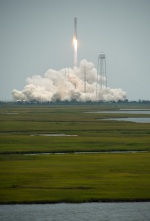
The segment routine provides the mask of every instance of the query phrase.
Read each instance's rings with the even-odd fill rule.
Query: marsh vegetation
[[[109,121],[108,118],[135,117],[135,114],[128,114],[102,113],[87,113],[92,111],[109,110],[116,110],[122,108],[130,109],[127,105],[122,106],[111,104],[105,104],[101,105],[36,105],[32,106],[28,105],[3,105],[0,109],[0,203],[45,202],[76,202],[103,201],[143,201],[150,201],[150,123],[138,123],[122,121]],[[67,153],[64,155],[25,155],[32,153]],[[69,136],[36,136],[39,134],[65,134]],[[136,117],[150,117],[150,114],[136,114]],[[138,106],[130,108],[140,108],[150,109],[149,105]],[[124,151],[145,151],[147,152],[128,153],[124,154]],[[74,152],[84,152],[86,153],[81,155],[75,155]],[[109,153],[109,151],[122,151],[122,153]],[[99,152],[94,154],[86,152]],[[101,152],[108,152],[106,155]]]

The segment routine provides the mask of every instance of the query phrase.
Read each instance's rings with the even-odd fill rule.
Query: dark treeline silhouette
[[[143,104],[150,104],[150,100],[142,100],[134,101],[130,101],[127,99],[123,101],[122,100],[116,101],[98,101],[92,102],[94,101],[89,101],[83,102],[74,100],[70,101],[60,101],[60,100],[53,102],[55,101],[47,102],[42,102],[32,101],[28,102],[26,101],[0,101],[0,105],[8,104],[11,105],[34,105],[32,106],[37,105],[96,105],[113,104],[140,104],[138,105]]]

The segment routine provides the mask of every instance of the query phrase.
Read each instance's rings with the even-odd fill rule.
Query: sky
[[[74,32],[74,16],[78,19],[77,29],[78,33],[78,61],[85,59],[94,64],[97,69],[98,53],[104,52],[106,57],[107,76],[108,86],[111,88],[120,88],[127,93],[127,100],[150,100],[150,0],[58,0],[0,0],[0,100],[12,100],[12,89],[22,90],[26,84],[26,79],[36,74],[43,75],[49,69],[59,70],[66,67],[73,67],[73,51],[72,40]]]

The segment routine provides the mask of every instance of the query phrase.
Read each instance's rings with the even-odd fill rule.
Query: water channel
[[[105,120],[110,120],[123,121],[128,121],[138,123],[150,123],[150,118],[135,118],[127,117],[125,118],[112,118],[102,119]]]
[[[143,115],[148,114],[150,114],[150,110],[148,109],[121,109],[117,110],[114,110],[100,111],[86,112],[89,113],[104,113],[117,114],[121,114],[119,113],[124,114],[145,114]]]
[[[123,117],[115,118],[116,117],[104,119],[103,120],[110,120],[123,121],[127,121],[139,123],[150,123],[150,117],[145,117],[148,114],[150,114],[150,110],[148,109],[122,109],[113,111],[112,110],[108,111],[103,111],[87,112],[90,113],[96,113],[101,114],[99,113],[104,114],[141,114],[146,115],[143,117],[129,117],[121,118]],[[103,119],[99,119],[101,120]]]
[[[71,204],[67,204],[63,203],[59,204],[42,204],[20,205],[0,205],[0,220],[3,221],[28,221],[26,220],[33,221],[71,221],[146,221],[150,220],[150,202],[137,202],[133,203],[93,203]]]

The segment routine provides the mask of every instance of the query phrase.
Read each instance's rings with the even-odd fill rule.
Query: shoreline
[[[16,201],[8,202],[0,202],[0,205],[31,205],[36,204],[34,205],[43,204],[64,204],[62,203],[67,204],[75,204],[92,203],[139,203],[150,202],[150,199],[121,199],[96,199],[94,200],[81,201],[74,201],[70,200],[69,202],[69,200],[65,201],[66,200],[58,201],[50,201],[52,200],[48,201],[49,200],[43,201],[30,201],[14,202]]]
[[[53,151],[49,152],[32,151],[14,151],[4,152],[0,152],[0,155],[20,155],[18,154],[23,155],[55,155],[76,154],[110,154],[108,153],[113,154],[117,154],[134,153],[146,153],[150,152],[149,150],[102,150],[100,151],[70,151],[54,152],[56,151],[52,152]]]

